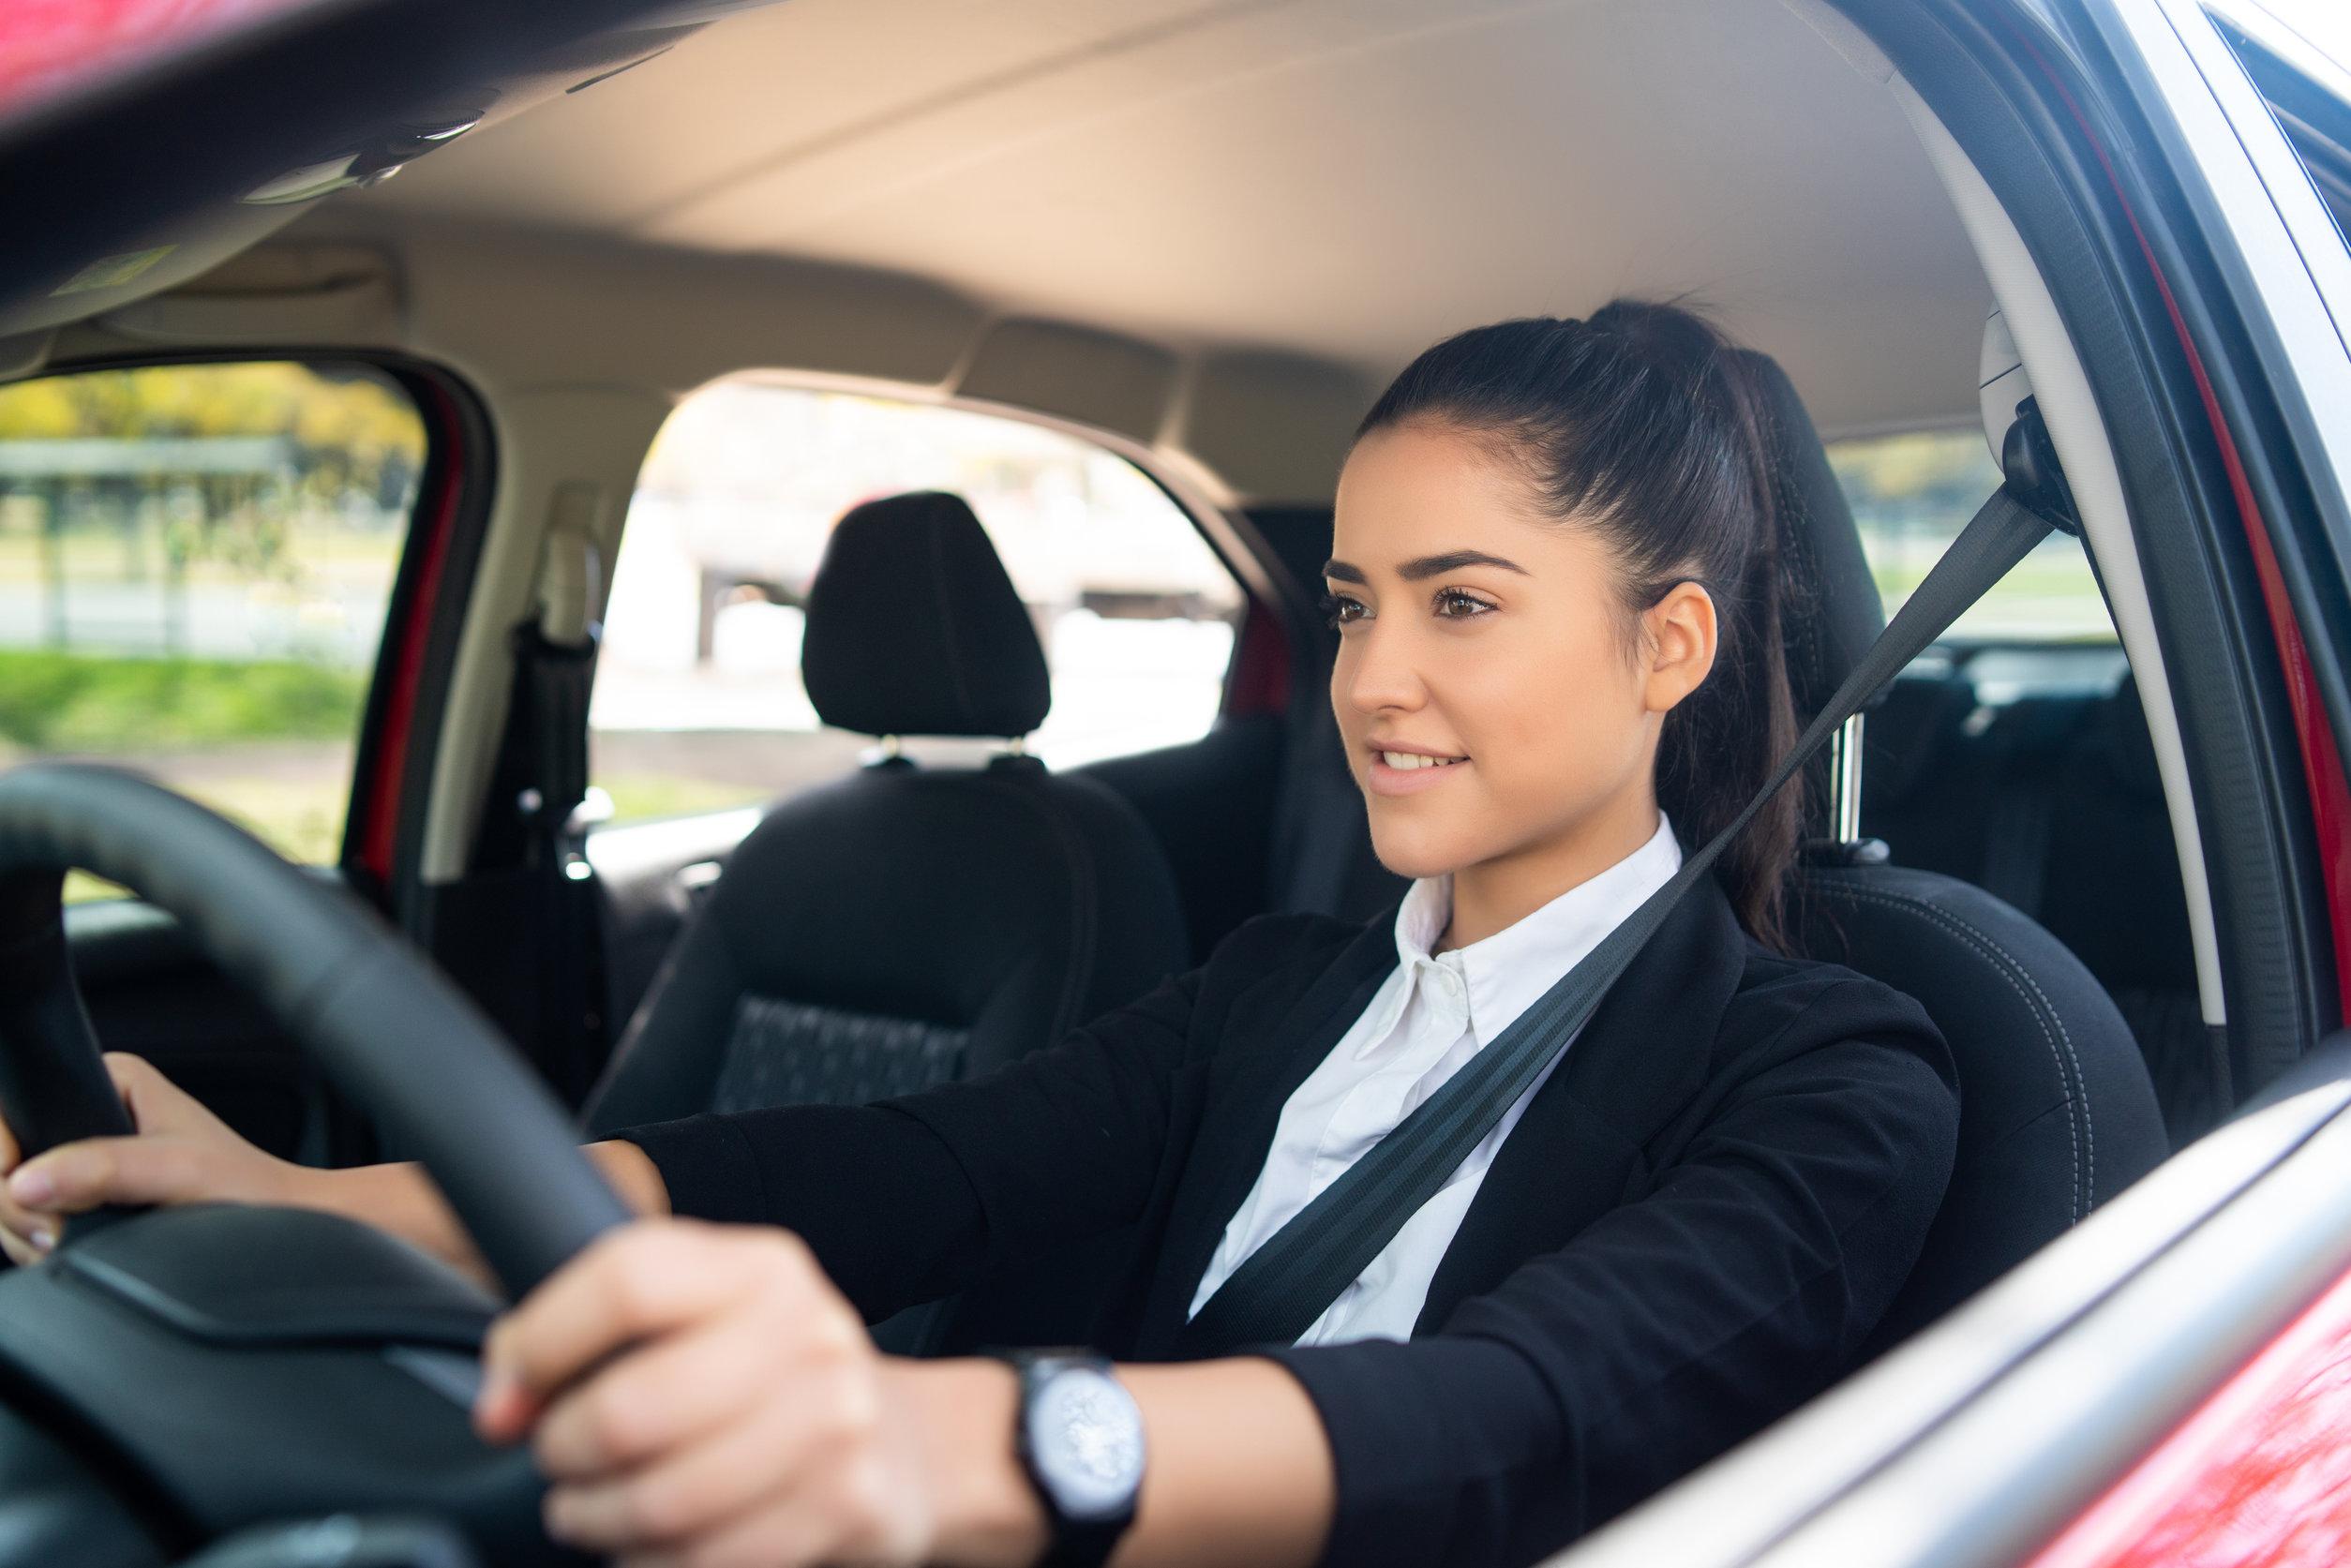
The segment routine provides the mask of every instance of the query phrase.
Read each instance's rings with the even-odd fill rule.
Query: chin
[[[1439,876],[1458,870],[1476,858],[1463,845],[1451,842],[1451,835],[1416,829],[1414,826],[1393,823],[1382,825],[1375,815],[1370,828],[1375,855],[1385,868],[1400,876],[1415,879]]]

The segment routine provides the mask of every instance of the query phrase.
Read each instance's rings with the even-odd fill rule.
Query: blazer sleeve
[[[804,1105],[687,1118],[619,1131],[651,1157],[665,1180],[674,1212],[709,1219],[784,1225],[806,1239],[834,1281],[870,1321],[955,1292],[985,1271],[1132,1221],[1146,1208],[1169,1144],[1174,1086],[1197,1040],[1214,1036],[1213,1019],[1235,990],[1299,957],[1305,930],[1295,917],[1260,917],[1230,934],[1201,968],[1169,978],[1146,996],[985,1077],[867,1106]]]
[[[1118,1225],[1141,1211],[1166,1139],[1169,1083],[1182,1055],[1202,975],[1197,971],[1167,979],[1147,995],[985,1077],[867,1106],[803,1105],[703,1115],[621,1130],[616,1136],[637,1144],[661,1171],[674,1212],[708,1219],[782,1225],[806,1239],[832,1279],[870,1321],[959,1290],[987,1267]]]
[[[1351,1564],[1501,1564],[1535,1561],[1767,1425],[1842,1376],[1916,1260],[1949,1178],[1958,1129],[1955,1082],[1941,1039],[1910,999],[1864,979],[1829,984],[1789,1025],[1804,1048],[1770,1053],[1768,1064],[1727,1096],[1646,1192],[1460,1307],[1433,1336],[1267,1351],[1305,1385],[1332,1441],[1339,1509],[1325,1561]]]

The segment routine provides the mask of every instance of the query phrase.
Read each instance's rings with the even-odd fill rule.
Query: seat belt
[[[582,481],[558,485],[540,561],[532,617],[515,625],[508,640],[514,668],[505,749],[497,776],[498,810],[485,815],[485,835],[497,831],[502,861],[509,855],[533,905],[523,938],[535,963],[532,995],[517,998],[526,1053],[566,1103],[579,1104],[602,1062],[606,1031],[600,898],[575,818],[589,793],[588,711],[601,631],[594,619],[602,560],[595,531],[596,489]]]
[[[1224,1354],[1252,1344],[1295,1344],[1437,1191],[1583,1026],[1612,985],[1672,911],[1770,799],[1815,755],[1837,729],[2053,530],[2080,531],[2036,408],[2027,397],[2007,435],[2002,460],[2007,478],[1969,522],[1740,814],[1499,1036],[1238,1266],[1176,1337],[1176,1353],[1188,1359]]]

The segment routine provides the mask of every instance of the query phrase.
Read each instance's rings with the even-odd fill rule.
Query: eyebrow
[[[1406,561],[1399,566],[1398,574],[1407,581],[1419,581],[1464,567],[1477,565],[1491,566],[1525,575],[1526,569],[1508,560],[1479,551],[1464,549],[1424,557]],[[1362,569],[1348,562],[1334,559],[1325,562],[1323,576],[1335,580],[1362,584],[1368,581]]]

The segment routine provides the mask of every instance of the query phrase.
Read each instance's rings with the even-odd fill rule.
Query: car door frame
[[[2351,1366],[2351,1199],[2339,1176],[2351,1149],[2351,1034],[2338,1033],[2345,1011],[2335,953],[2351,914],[2336,805],[2351,717],[2342,677],[2351,621],[2339,590],[2345,541],[2344,426],[2328,429],[2315,400],[2350,382],[2340,333],[2293,342],[2281,323],[2310,321],[2317,286],[2258,170],[2283,179],[2290,154],[2207,19],[2184,0],[2060,0],[1967,17],[1957,6],[1838,0],[1978,160],[2047,273],[2059,258],[2091,266],[2048,282],[2077,336],[2089,324],[2114,364],[2089,366],[2111,426],[2126,367],[2169,384],[2173,415],[2204,416],[2201,449],[2149,450],[2157,439],[2196,436],[2190,416],[2114,433],[2124,468],[2140,465],[2134,521],[2195,525],[2206,547],[2149,568],[2149,591],[2175,616],[2202,582],[2206,613],[2164,627],[2184,732],[2209,801],[2215,743],[2236,727],[2261,748],[2241,781],[2262,780],[2261,799],[2218,798],[2263,831],[2209,833],[2205,844],[2225,862],[2270,844],[2292,905],[2266,934],[2288,937],[2294,1033],[2308,1038],[2253,1104],[1952,1316],[1748,1444],[1554,1561],[1588,1568],[1668,1560],[1689,1564],[2120,1562],[2154,1517],[2149,1493],[2217,1474],[2259,1483],[2260,1423],[2278,1412],[2278,1367]],[[2034,71],[2071,127],[2014,114],[2009,147],[1986,133],[1992,107],[1937,79],[1928,26],[1952,38],[1971,29],[1977,86],[2027,87]],[[2067,246],[2029,187],[2056,174],[2111,226],[2104,252]],[[2299,1455],[2338,1485],[2351,1475],[2351,1440]],[[2164,457],[2181,494],[2149,517],[2147,463]],[[2230,959],[2230,1028],[2241,1028],[2253,967]],[[2093,309],[2099,292],[2141,307],[2136,337]],[[2266,879],[2239,874],[2222,889],[2226,913]],[[2220,659],[2184,639],[2225,629]],[[2189,1506],[2225,1507],[2230,1493],[2189,1490]],[[2139,125],[2126,157],[2116,128]]]

